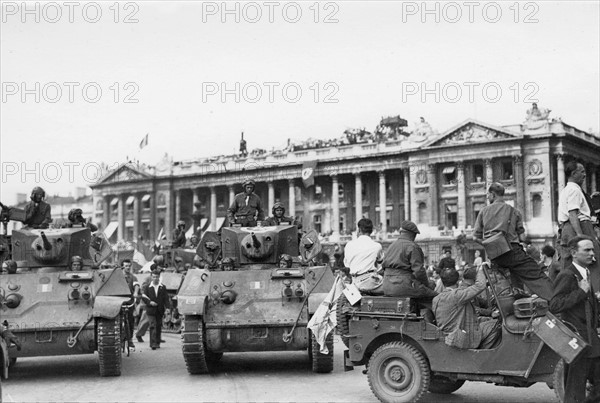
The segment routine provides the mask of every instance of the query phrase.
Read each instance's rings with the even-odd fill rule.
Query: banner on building
[[[301,174],[305,189],[306,188],[307,188],[314,185],[314,180],[317,163],[317,161],[310,161],[304,163],[302,168],[302,172]]]

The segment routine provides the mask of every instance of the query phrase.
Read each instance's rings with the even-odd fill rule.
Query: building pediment
[[[461,145],[475,143],[485,143],[491,140],[495,140],[521,137],[516,134],[501,128],[496,127],[472,120],[468,120],[453,128],[452,128],[430,142],[427,146]]]
[[[106,175],[99,183],[100,184],[116,183],[134,181],[148,179],[152,178],[152,176],[135,168],[128,164],[122,164],[117,168]]]

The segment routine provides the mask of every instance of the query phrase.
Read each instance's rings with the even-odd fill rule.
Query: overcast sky
[[[16,192],[28,192],[37,182],[50,194],[66,194],[96,176],[95,163],[119,164],[128,156],[155,165],[165,152],[177,160],[234,153],[238,148],[242,130],[250,148],[283,148],[288,139],[338,138],[346,128],[364,127],[372,132],[382,116],[401,115],[412,126],[422,115],[440,133],[470,117],[495,125],[522,123],[532,100],[577,128],[598,131],[600,104],[599,2],[577,2],[475,2],[471,8],[463,3],[428,3],[428,14],[420,2],[284,2],[228,3],[228,14],[220,2],[146,2],[77,4],[71,9],[63,3],[29,3],[26,11],[20,2],[2,2],[0,65],[2,88],[0,150],[2,169],[0,200],[13,204]],[[139,143],[149,132],[149,145],[140,152]]]

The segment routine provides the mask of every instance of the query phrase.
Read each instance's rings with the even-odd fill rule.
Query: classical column
[[[487,194],[487,190],[489,187],[493,182],[493,174],[492,163],[491,159],[485,159],[485,190]]]
[[[198,188],[194,189],[192,189],[192,212],[197,203],[200,203],[200,189]]]
[[[380,218],[382,239],[386,239],[387,227],[387,222],[386,217],[387,219],[386,209],[387,205],[386,196],[386,182],[385,171],[381,170],[383,171],[378,171],[379,177],[379,196]]]
[[[362,209],[363,209],[362,194],[362,179],[361,174],[358,170],[354,172],[355,178],[355,224],[361,219],[363,214]]]
[[[564,160],[564,154],[556,154],[555,156],[557,163],[557,181],[559,195],[566,183],[565,181]]]
[[[515,207],[520,211],[525,221],[527,216],[526,212],[526,208],[524,184],[523,158],[520,154],[513,157],[514,174],[516,190],[516,203]]]
[[[228,186],[229,194],[229,205],[228,207],[232,205],[234,201],[235,195],[234,187],[235,186],[232,185]]]
[[[102,201],[103,210],[102,221],[103,231],[109,225],[111,212],[110,209],[110,202],[107,196],[103,196]]]
[[[429,223],[431,227],[436,227],[439,225],[438,216],[437,184],[437,168],[436,164],[428,164],[428,180],[429,186],[428,201],[428,205],[430,212],[430,223]]]
[[[410,207],[411,209],[410,202],[410,168],[406,168],[402,170],[404,175],[403,178],[404,182],[403,187],[404,195],[404,220],[411,220]]]
[[[213,185],[210,188],[210,230],[213,231],[217,231],[217,198],[216,189]]]
[[[121,195],[117,196],[119,200],[118,205],[118,240],[123,240],[125,236],[125,207],[126,195]]]
[[[289,211],[288,215],[292,217],[295,217],[295,203],[296,205],[295,196],[295,184],[294,179],[289,179],[289,186],[288,190],[289,198]]]
[[[265,208],[265,214],[268,215],[267,211],[271,211],[270,210],[273,206],[275,202],[275,193],[274,184],[271,180],[271,182],[268,182],[268,204]]]
[[[597,176],[597,171],[598,167],[596,165],[590,164],[591,168],[590,176],[591,184],[590,192],[589,193],[591,194],[597,191],[597,182],[596,184]]]
[[[156,224],[157,226],[156,219],[157,221],[156,212],[156,193],[152,191],[150,194],[149,204],[150,212],[150,235],[152,239],[156,239],[158,234],[158,232],[156,229]]]
[[[339,224],[340,220],[339,201],[339,186],[338,177],[335,173],[332,176],[332,193],[331,197],[332,203],[332,219],[333,223],[332,230],[333,231],[332,236],[334,241],[339,239]]]
[[[163,230],[164,235],[166,235],[168,242],[172,241],[172,232],[175,227],[173,220],[173,200],[172,193],[170,190],[164,192],[166,208],[165,215],[165,222]]]
[[[135,195],[134,193],[133,212],[133,241],[137,242],[139,240],[140,230],[140,219],[141,221],[140,213],[141,209],[140,208],[140,195],[136,193]]]
[[[457,199],[458,205],[457,224],[459,228],[466,228],[467,223],[466,216],[467,209],[466,202],[466,180],[464,172],[464,162],[460,160],[457,164]]]
[[[175,222],[178,222],[181,218],[181,190],[177,189],[179,190],[175,190]]]

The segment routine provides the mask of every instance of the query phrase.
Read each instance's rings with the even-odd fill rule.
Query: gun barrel
[[[47,251],[49,251],[52,249],[52,245],[49,241],[47,237],[43,231],[40,234],[44,245],[44,249]]]
[[[260,242],[255,234],[256,233],[253,233],[251,234],[254,248],[258,249],[259,248],[261,247],[261,243]]]

